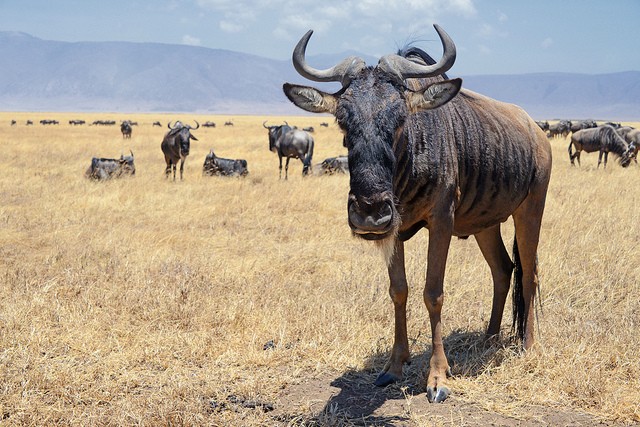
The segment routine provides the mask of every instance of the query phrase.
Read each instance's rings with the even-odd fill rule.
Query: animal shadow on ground
[[[384,365],[389,356],[389,351],[372,354],[367,360],[362,370],[349,370],[333,380],[330,385],[339,392],[332,394],[321,411],[311,419],[307,419],[307,425],[363,425],[387,426],[404,425],[411,420],[409,406],[416,407],[411,402],[413,398],[420,399],[420,407],[428,407],[425,388],[428,359],[431,354],[431,345],[424,345],[425,351],[413,355],[411,363],[404,366],[403,381],[383,388],[374,386],[375,378]],[[508,353],[512,353],[515,347],[514,342],[507,338],[496,338],[488,339],[483,332],[454,331],[443,339],[453,377],[475,377],[489,368],[500,365]]]

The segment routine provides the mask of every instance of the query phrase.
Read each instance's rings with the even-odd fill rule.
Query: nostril
[[[386,231],[392,223],[394,218],[394,212],[392,204],[387,199],[381,202],[369,203],[365,201],[359,201],[354,199],[349,200],[348,211],[348,218],[353,228],[369,232],[377,232]]]

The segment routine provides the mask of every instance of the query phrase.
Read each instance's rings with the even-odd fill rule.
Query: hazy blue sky
[[[453,37],[458,49],[458,59],[450,73],[457,75],[498,74],[557,71],[564,72],[599,73],[640,70],[640,0],[371,0],[116,0],[103,1],[81,0],[0,0],[0,31],[21,31],[43,39],[65,41],[121,41],[187,44],[238,51],[276,59],[289,58],[296,41],[309,29],[316,30],[307,50],[309,54],[336,53],[351,49],[375,56],[393,52],[407,41],[416,40],[416,44],[436,56],[441,53],[441,46],[431,24],[438,23]]]

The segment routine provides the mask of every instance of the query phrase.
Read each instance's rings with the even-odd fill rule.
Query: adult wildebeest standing
[[[120,177],[126,175],[135,175],[134,154],[131,152],[130,156],[121,155],[120,159],[97,158],[93,158],[90,166],[84,174],[88,178],[98,180],[103,180]]]
[[[247,161],[243,159],[228,159],[217,157],[212,148],[206,157],[203,166],[203,175],[207,175],[212,176],[216,175],[225,176],[245,176],[248,174]]]
[[[285,170],[285,179],[288,179],[288,169],[290,158],[299,158],[303,164],[303,176],[307,175],[310,169],[313,155],[314,145],[314,139],[309,133],[289,126],[288,124],[276,126],[266,126],[266,120],[262,125],[268,130],[270,151],[277,153],[279,158],[279,176],[281,179],[282,165],[282,158],[286,157]]]
[[[199,128],[199,123],[194,120],[196,124],[195,128],[177,121],[172,128],[170,121],[168,124],[169,132],[166,133],[161,144],[161,148],[164,153],[166,164],[165,174],[167,178],[173,170],[173,179],[175,182],[177,163],[180,159],[180,179],[183,180],[183,174],[184,162],[190,151],[190,139],[199,140],[191,134],[191,130],[195,130]]]
[[[631,129],[625,133],[624,137],[629,145],[628,150],[622,158],[628,157],[630,159],[632,158],[637,165],[637,155],[640,148],[640,129]]]
[[[562,137],[566,137],[571,131],[571,121],[567,120],[561,120],[556,123],[550,124],[548,130],[549,131],[548,136],[549,138]]]
[[[606,168],[608,157],[608,153],[612,152],[620,157],[620,163],[624,168],[629,165],[631,158],[625,155],[628,149],[628,145],[624,139],[620,137],[612,126],[604,125],[596,128],[592,128],[580,130],[572,134],[570,143],[568,148],[571,164],[575,165],[574,161],[576,158],[580,166],[580,155],[582,150],[588,153],[599,151],[598,163],[597,168],[601,163],[604,154],[604,168]],[[572,153],[572,147],[575,147],[576,152]]]
[[[129,139],[131,138],[132,130],[132,126],[130,121],[126,120],[121,123],[121,130],[123,137],[123,139]]]
[[[536,253],[551,170],[551,147],[544,133],[522,109],[461,88],[461,79],[448,80],[445,73],[455,62],[455,45],[446,33],[435,25],[444,47],[443,57],[437,63],[418,48],[405,49],[398,55],[386,55],[373,67],[368,67],[361,58],[351,57],[329,69],[317,70],[305,63],[305,52],[312,30],[298,42],[293,53],[294,68],[306,79],[322,82],[339,81],[343,88],[333,95],[311,87],[285,83],[283,90],[292,102],[306,111],[333,114],[346,137],[350,175],[350,189],[347,207],[348,222],[354,235],[377,242],[387,256],[391,298],[395,309],[395,336],[390,358],[375,383],[383,386],[402,378],[402,365],[410,359],[406,325],[406,304],[408,291],[404,262],[404,243],[422,228],[429,230],[426,284],[423,295],[431,323],[432,349],[426,387],[429,401],[441,402],[448,396],[447,375],[451,371],[444,351],[441,318],[444,297],[443,284],[447,254],[452,236],[474,236],[491,269],[494,285],[493,303],[487,334],[498,335],[511,276],[514,269],[514,326],[526,350],[534,344],[534,301],[538,286]],[[499,225],[513,216],[515,230],[513,263],[505,250]]]

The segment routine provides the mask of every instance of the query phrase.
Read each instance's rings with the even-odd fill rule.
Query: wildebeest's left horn
[[[347,58],[333,67],[323,70],[312,68],[306,62],[305,57],[305,53],[308,42],[314,30],[309,30],[300,40],[294,49],[292,59],[294,67],[300,75],[310,80],[320,82],[341,82],[343,86],[347,85],[355,74],[366,66],[365,62],[361,58],[353,56]]]
[[[394,74],[402,79],[413,78],[424,78],[442,74],[449,70],[454,64],[456,57],[456,48],[454,42],[444,30],[438,25],[434,23],[434,27],[438,33],[443,45],[443,54],[441,59],[434,65],[425,65],[414,62],[398,55],[385,55],[379,61],[377,67],[389,73]]]
[[[200,127],[199,123],[195,120],[193,121],[196,123],[196,127],[195,128],[190,126],[191,125],[186,125],[187,128],[191,130],[195,130],[199,128]]]
[[[175,129],[171,126],[171,121],[169,121],[168,124],[168,128],[171,130]]]
[[[267,129],[270,129],[270,127],[266,126],[267,121],[265,120],[263,123],[263,127]]]
[[[132,151],[131,149],[130,152],[131,156],[133,159],[134,155]]]

